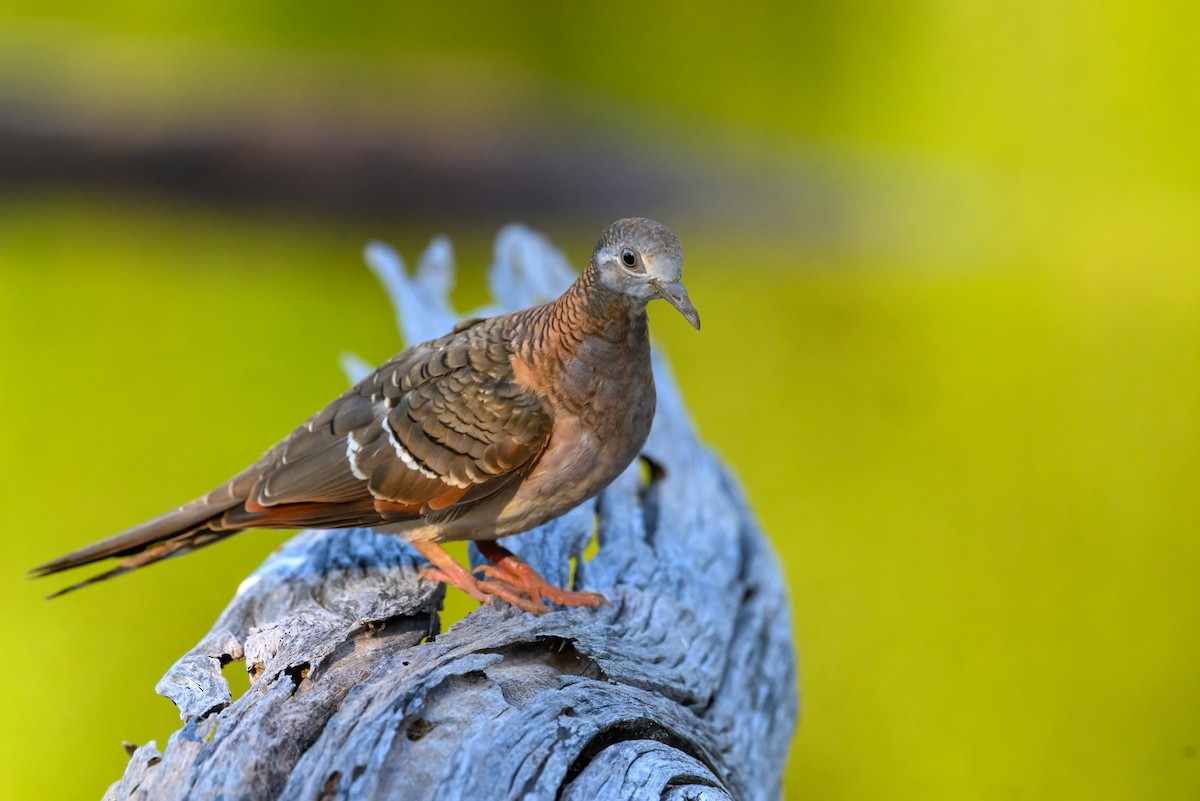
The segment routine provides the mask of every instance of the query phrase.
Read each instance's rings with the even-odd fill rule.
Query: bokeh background
[[[461,305],[480,303],[495,229],[515,219],[547,232],[581,266],[600,227],[615,217],[641,213],[670,223],[686,245],[688,284],[706,323],[699,336],[667,308],[654,311],[654,333],[671,356],[701,432],[739,474],[783,561],[793,596],[804,712],[786,777],[788,799],[1193,799],[1200,796],[1200,294],[1199,15],[1195,3],[955,0],[822,2],[527,4],[368,4],[2,0],[0,22],[0,575],[6,672],[0,798],[96,798],[124,769],[121,740],[166,742],[177,715],[152,685],[205,632],[239,582],[285,535],[260,532],[50,604],[40,598],[57,583],[24,581],[25,568],[179,504],[246,464],[345,386],[334,360],[347,349],[379,362],[400,347],[390,310],[359,255],[369,238],[392,242],[412,261],[434,233],[452,235],[461,268]]]

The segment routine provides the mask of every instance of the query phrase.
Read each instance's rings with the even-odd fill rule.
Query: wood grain
[[[441,585],[419,580],[420,558],[399,538],[366,530],[304,532],[288,542],[247,579],[207,636],[175,664],[156,689],[178,705],[183,723],[161,753],[153,742],[138,748],[105,799],[565,799],[776,799],[799,708],[789,602],[777,563],[734,478],[698,439],[664,363],[657,359],[658,409],[645,454],[598,498],[536,530],[503,541],[554,582],[576,586],[605,593],[613,605],[600,609],[566,609],[538,617],[501,605],[480,608],[444,632],[440,631]],[[372,245],[367,254],[396,304],[409,341],[437,336],[455,325],[447,299],[454,273],[445,243],[437,243],[412,277],[387,248]],[[559,254],[533,233],[512,226],[499,237],[492,281],[501,308],[516,308],[560,292],[571,277]],[[245,660],[253,685],[234,700],[220,668],[231,660]],[[583,555],[595,534],[600,550],[588,561]]]

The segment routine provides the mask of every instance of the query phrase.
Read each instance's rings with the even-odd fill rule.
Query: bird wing
[[[552,429],[551,415],[540,396],[515,381],[508,346],[492,326],[476,326],[403,351],[303,425],[248,471],[257,474],[244,508],[256,521],[243,521],[237,509],[225,516],[229,525],[308,525],[321,522],[293,518],[306,507],[319,516],[348,511],[355,522],[340,525],[371,525],[443,511],[464,498],[474,502],[493,493],[524,472],[546,446]]]
[[[525,474],[549,442],[553,418],[540,396],[517,383],[513,373],[504,318],[494,319],[405,350],[313,417],[254,464],[208,494],[169,513],[35,568],[32,573],[42,576],[116,557],[127,557],[110,570],[59,591],[56,595],[216,542],[245,528],[334,528],[368,526],[420,518],[446,519],[485,499]]]

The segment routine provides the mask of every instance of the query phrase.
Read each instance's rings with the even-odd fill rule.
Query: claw
[[[542,598],[560,606],[577,606],[598,607],[610,605],[606,598],[598,593],[567,590],[550,584],[525,561],[494,541],[478,541],[477,545],[483,555],[491,561],[493,565],[481,565],[477,571],[518,588],[530,599],[536,599],[540,606]]]
[[[537,615],[547,614],[551,610],[542,602],[540,598],[528,596],[516,587],[507,582],[496,579],[492,579],[479,582],[479,587],[483,592],[492,594],[511,605]]]
[[[447,573],[441,569],[430,566],[422,569],[418,571],[418,580],[444,583],[453,585],[453,582]]]
[[[564,606],[579,606],[598,607],[609,604],[606,598],[598,593],[570,591],[550,584],[526,562],[493,541],[479,541],[480,551],[493,563],[480,565],[470,572],[461,565],[439,544],[427,541],[413,541],[414,547],[432,562],[432,566],[422,569],[419,574],[422,579],[441,582],[460,589],[482,604],[490,605],[498,598],[513,606],[537,615],[551,611],[544,601]]]

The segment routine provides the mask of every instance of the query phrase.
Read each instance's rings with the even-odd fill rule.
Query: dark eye
[[[625,267],[632,268],[636,265],[637,261],[636,256],[631,249],[625,248],[621,254],[621,260]]]

